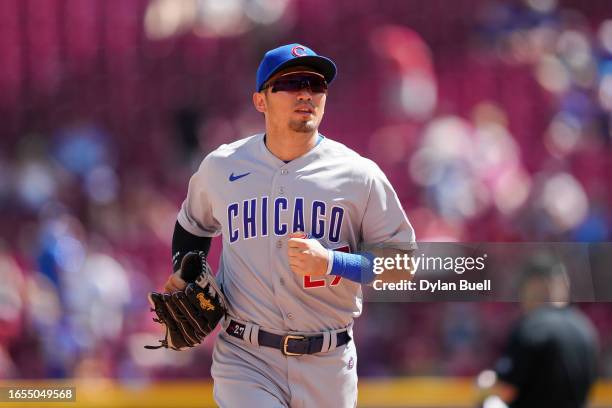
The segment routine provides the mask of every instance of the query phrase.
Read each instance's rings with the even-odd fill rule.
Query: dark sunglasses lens
[[[309,81],[310,83],[310,88],[312,92],[317,93],[322,93],[326,92],[327,88],[327,84],[325,80],[320,78],[313,78]]]
[[[289,92],[296,92],[302,89],[309,87],[313,93],[324,93],[327,89],[327,85],[324,79],[317,77],[295,77],[293,78],[281,78],[276,80],[273,84],[272,92],[284,91]]]
[[[274,82],[272,92],[282,91],[293,92],[298,91],[303,88],[303,85],[301,79],[287,78],[282,78],[284,79],[279,79]]]

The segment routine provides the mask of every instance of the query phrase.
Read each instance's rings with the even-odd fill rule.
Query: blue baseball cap
[[[335,63],[329,58],[316,54],[312,49],[300,44],[295,43],[278,47],[267,52],[264,56],[257,71],[256,82],[256,90],[260,91],[265,82],[276,73],[285,68],[296,66],[305,66],[313,68],[313,70],[323,75],[328,84],[332,82],[336,75],[337,71]]]

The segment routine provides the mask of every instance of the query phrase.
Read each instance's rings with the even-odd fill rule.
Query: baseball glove
[[[204,252],[189,252],[183,259],[181,265],[181,276],[197,276],[194,282],[189,283],[183,291],[177,291],[169,294],[154,292],[149,293],[148,298],[151,308],[157,315],[153,320],[165,326],[165,338],[160,340],[160,346],[144,346],[149,349],[168,348],[175,350],[182,350],[199,344],[209,333],[213,331],[227,310],[227,304],[224,296],[214,277],[206,260]]]

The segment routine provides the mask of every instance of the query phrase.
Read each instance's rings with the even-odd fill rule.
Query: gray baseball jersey
[[[336,348],[336,332],[345,327],[352,336],[352,320],[362,312],[362,297],[360,284],[335,276],[316,277],[300,276],[290,270],[287,250],[288,236],[291,232],[304,232],[327,248],[354,252],[369,245],[411,249],[414,233],[390,184],[378,166],[339,143],[324,138],[304,156],[286,163],[274,156],[266,147],[263,133],[220,147],[208,155],[190,181],[188,193],[177,219],[187,231],[200,236],[223,235],[223,247],[217,279],[222,286],[229,304],[229,314],[245,322],[249,334],[243,336],[244,341],[231,336],[222,329],[215,345],[211,373],[214,380],[214,398],[219,407],[355,407],[357,402],[356,348],[353,341]],[[287,357],[279,350],[259,346],[255,332],[260,328],[280,334],[324,334],[326,352]]]
[[[340,143],[324,138],[306,154],[288,163],[274,156],[266,147],[263,134],[258,134],[218,148],[207,156],[189,182],[189,190],[178,217],[180,225],[195,236],[223,236],[223,247],[217,279],[222,286],[230,306],[230,314],[240,319],[268,328],[284,331],[315,332],[346,327],[362,312],[362,297],[360,284],[336,276],[314,277],[296,275],[290,268],[287,251],[288,234],[301,230],[327,248],[355,252],[370,245],[394,247],[400,249],[412,249],[415,238],[413,230],[390,183],[378,166]]]

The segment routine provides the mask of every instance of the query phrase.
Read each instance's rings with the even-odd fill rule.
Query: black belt
[[[318,353],[322,351],[324,336],[322,335],[307,336],[295,335],[279,335],[265,331],[260,329],[258,333],[258,341],[259,345],[278,349],[286,356],[295,356]],[[232,336],[244,340],[244,335],[246,326],[232,319],[227,327],[226,332]],[[347,344],[352,339],[346,330],[345,330],[337,333],[337,347]]]

